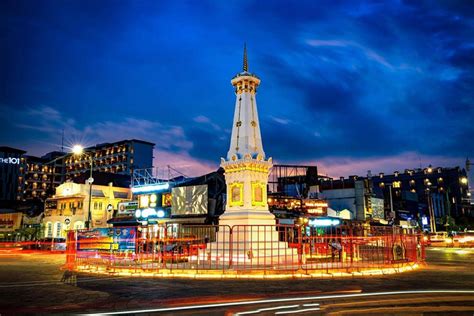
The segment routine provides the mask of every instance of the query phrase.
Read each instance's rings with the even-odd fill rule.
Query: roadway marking
[[[113,312],[100,313],[84,314],[87,315],[112,315],[148,313],[159,312],[164,312],[183,311],[197,309],[218,308],[236,306],[252,305],[257,304],[275,303],[288,302],[303,301],[318,300],[343,298],[364,297],[395,295],[412,294],[440,294],[455,293],[474,294],[474,290],[411,290],[409,291],[377,292],[369,293],[346,294],[342,295],[328,295],[304,297],[285,298],[260,300],[237,302],[196,305],[176,307],[160,308],[155,309],[133,310]]]

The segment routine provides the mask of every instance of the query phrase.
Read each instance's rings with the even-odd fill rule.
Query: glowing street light
[[[82,155],[84,151],[84,150],[83,146],[77,144],[72,147],[72,153],[76,155]]]
[[[92,176],[93,168],[93,159],[92,155],[84,153],[84,149],[82,145],[77,144],[72,147],[72,153],[75,155],[79,156],[84,155],[89,158],[90,166],[90,176],[88,180],[86,181],[90,184],[89,193],[88,214],[86,223],[85,224],[86,229],[90,229],[91,225],[92,218],[91,217],[91,209],[92,189],[92,184],[94,180]]]
[[[468,181],[467,177],[462,177],[460,180],[460,182],[464,185],[465,185],[469,182]]]

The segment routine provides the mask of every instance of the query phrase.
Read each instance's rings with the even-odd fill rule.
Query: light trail
[[[280,314],[292,314],[305,312],[312,311],[317,311],[321,309],[319,308],[310,308],[308,309],[303,309],[287,311],[280,311],[275,313],[275,315]]]
[[[154,309],[132,310],[115,312],[86,314],[87,315],[112,315],[148,313],[159,312],[173,312],[197,309],[218,308],[259,304],[276,303],[301,301],[322,300],[327,299],[363,297],[396,295],[417,294],[446,294],[450,293],[465,294],[474,294],[474,290],[411,290],[407,291],[378,292],[370,293],[345,294],[333,295],[327,295],[303,297],[298,297],[260,300],[237,302],[212,304],[196,305],[177,307],[160,308]]]
[[[267,311],[270,311],[282,309],[296,308],[300,306],[301,305],[288,305],[284,306],[281,306],[266,308],[259,309],[257,310],[241,312],[234,314],[235,315],[243,315],[254,314]]]
[[[0,288],[5,288],[26,287],[31,287],[47,285],[62,284],[67,284],[67,280],[63,281],[59,280],[60,281],[40,281],[18,282],[13,282],[5,284],[0,284]],[[73,282],[77,283],[81,283],[104,280],[108,281],[111,280],[123,279],[124,277],[120,276],[119,277],[99,278],[91,278],[77,279]]]

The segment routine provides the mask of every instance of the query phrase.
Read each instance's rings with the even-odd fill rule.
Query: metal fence
[[[290,273],[330,273],[336,271],[354,272],[370,269],[379,269],[404,266],[424,261],[425,255],[421,236],[415,232],[411,232],[394,227],[342,227],[312,231],[300,226],[270,225],[203,226],[193,225],[168,224],[132,228],[136,233],[133,241],[128,240],[127,249],[121,249],[124,240],[119,238],[124,227],[109,228],[106,236],[95,236],[84,230],[68,232],[66,268],[73,270],[77,268],[93,270],[105,270],[112,273],[127,270],[133,272],[145,271],[158,273],[163,272],[184,271],[188,273],[202,273],[206,272],[237,273],[259,272],[267,274]],[[80,236],[91,235],[85,239]]]

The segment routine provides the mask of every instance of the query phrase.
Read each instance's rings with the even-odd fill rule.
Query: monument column
[[[266,159],[263,148],[256,99],[256,94],[260,81],[258,77],[248,71],[248,64],[246,47],[244,45],[243,71],[237,74],[230,82],[235,87],[236,100],[230,145],[226,160],[221,157],[221,165],[224,169],[227,188],[227,200],[225,213],[219,219],[219,225],[275,225],[275,217],[268,211],[267,196],[267,186],[269,174],[272,166],[272,158]]]

